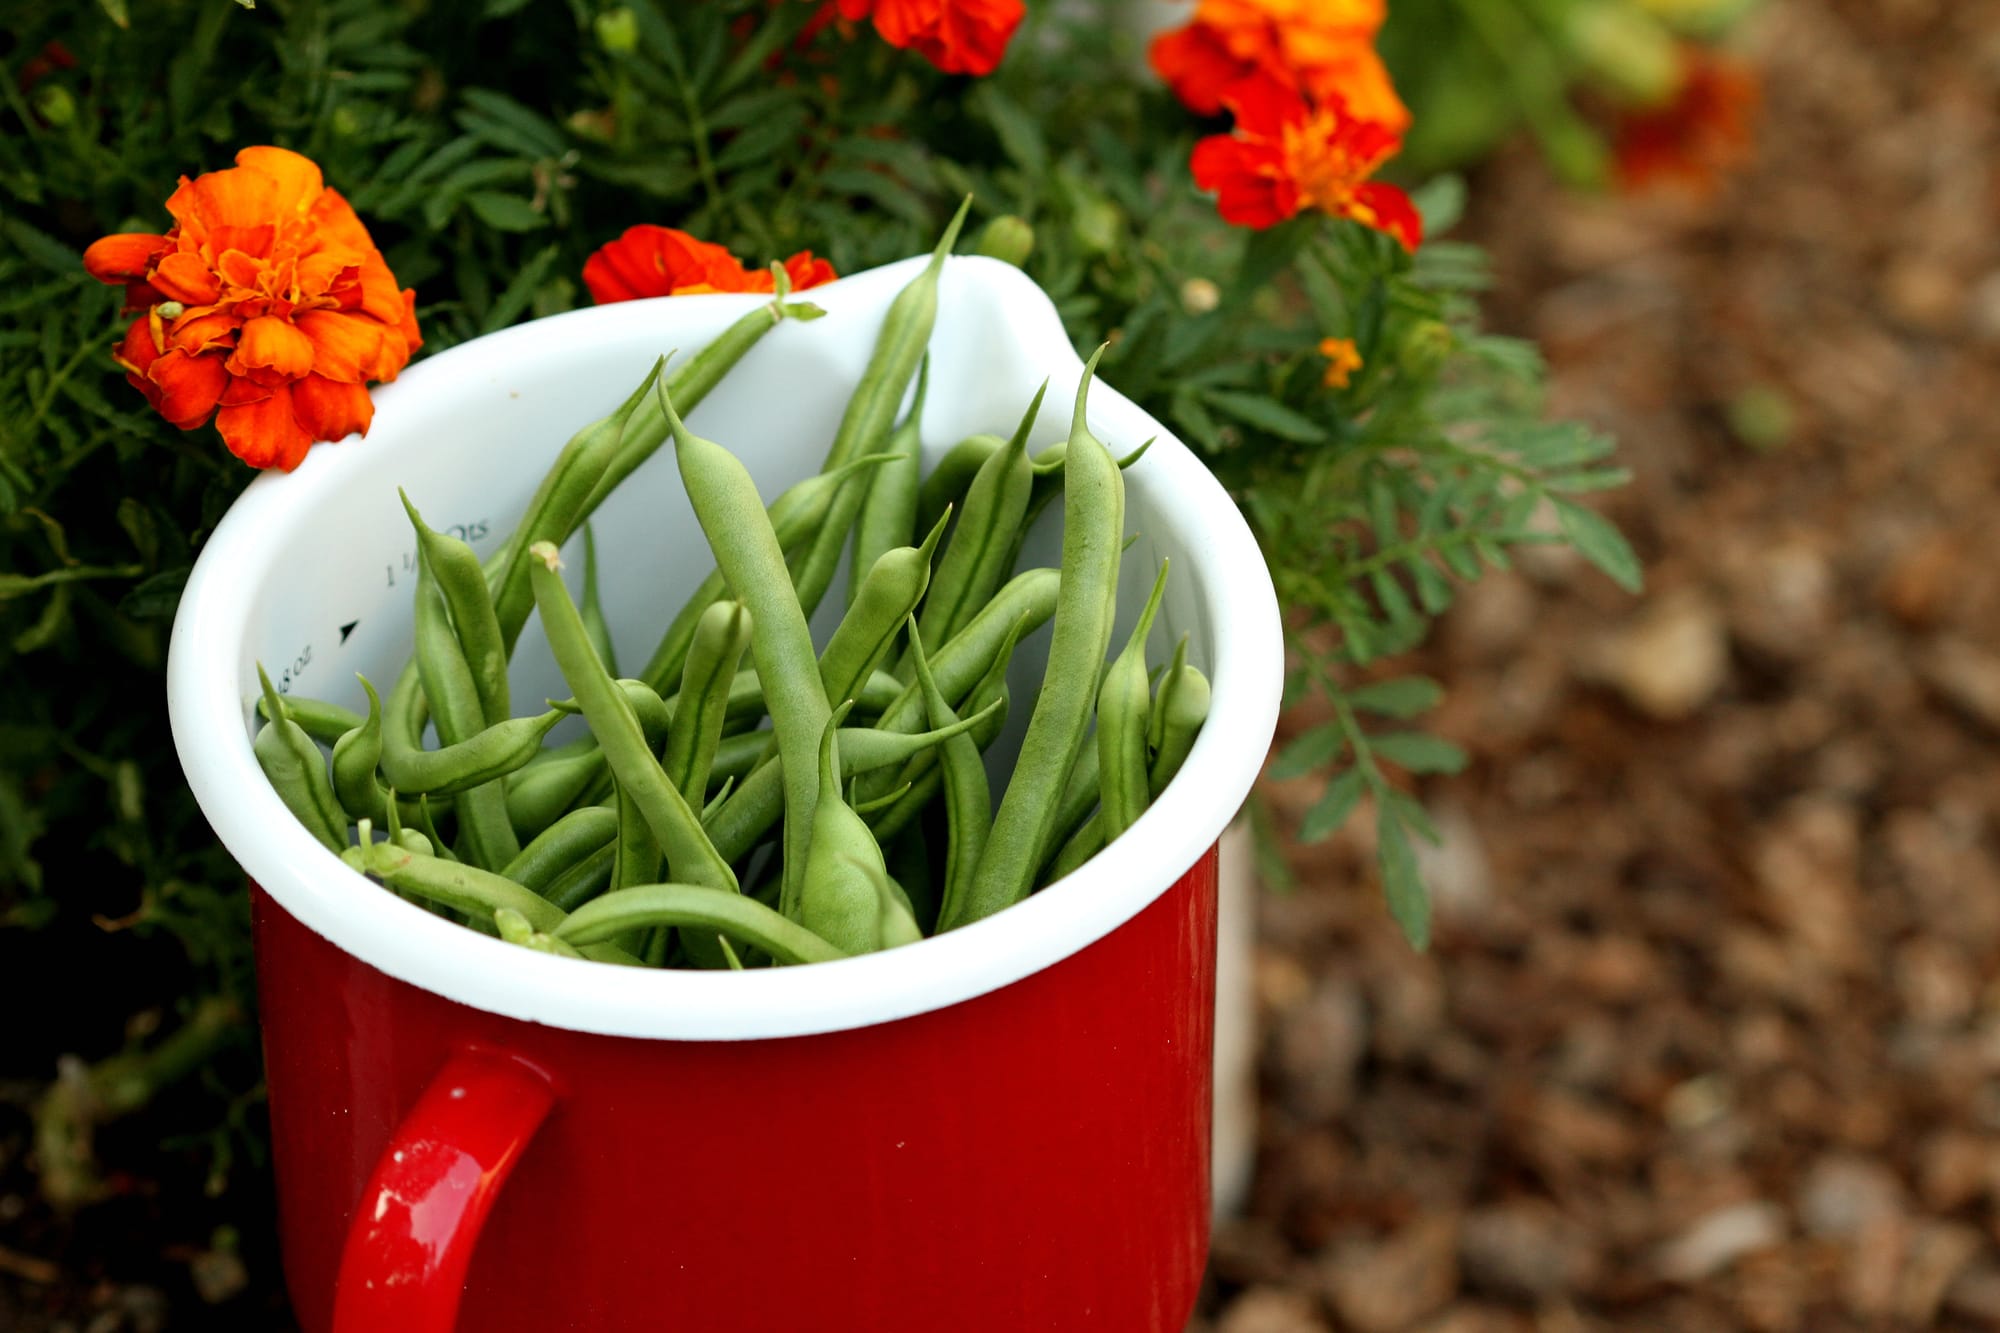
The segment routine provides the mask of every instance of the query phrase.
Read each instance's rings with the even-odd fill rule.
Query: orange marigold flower
[[[775,280],[769,269],[747,270],[725,247],[695,238],[684,231],[644,223],[629,228],[616,240],[603,245],[587,259],[582,276],[597,304],[652,297],[723,292],[769,293],[775,290]],[[833,281],[837,276],[830,263],[803,250],[782,262],[794,292]]]
[[[1696,45],[1682,46],[1680,90],[1666,106],[1630,115],[1615,134],[1614,153],[1620,185],[1631,192],[1662,183],[1675,182],[1704,195],[1716,189],[1723,174],[1748,159],[1760,93],[1754,73],[1743,64]]]
[[[1191,165],[1196,185],[1216,192],[1218,210],[1225,221],[1254,228],[1269,227],[1308,209],[1316,209],[1384,231],[1412,250],[1421,242],[1422,222],[1408,196],[1396,187],[1367,178],[1400,148],[1400,136],[1383,124],[1356,118],[1338,98],[1316,105],[1265,74],[1239,82],[1222,95],[1222,105],[1235,113],[1237,122],[1232,134],[1206,137],[1195,145]]]
[[[852,22],[871,17],[879,34],[893,46],[917,51],[943,72],[984,76],[996,69],[1025,13],[1024,0],[837,0],[840,15]]]
[[[102,282],[125,285],[127,312],[139,312],[113,355],[129,380],[169,422],[192,431],[213,418],[230,451],[254,467],[296,468],[313,442],[366,433],[373,415],[366,383],[393,380],[421,344],[411,290],[401,289],[354,211],[339,193],[325,187],[317,164],[286,149],[259,145],[239,151],[235,167],[183,179],[165,206],[176,222],[164,235],[126,234],[103,237],[85,250],[84,267]]]
[[[1338,96],[1356,117],[1384,125],[1399,134],[1408,128],[1410,116],[1372,44],[1385,16],[1385,0],[1202,0],[1190,24],[1157,36],[1148,52],[1153,69],[1187,106],[1202,116],[1219,114],[1225,90],[1260,71],[1322,102]]]
[[[1318,351],[1329,363],[1324,376],[1324,384],[1330,388],[1345,388],[1349,385],[1352,373],[1362,367],[1363,361],[1354,342],[1350,339],[1328,337],[1319,342]]]

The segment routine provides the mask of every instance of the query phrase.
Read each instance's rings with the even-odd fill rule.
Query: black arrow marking
[[[343,646],[347,640],[359,623],[358,619],[355,621],[351,621],[340,627],[340,642]]]

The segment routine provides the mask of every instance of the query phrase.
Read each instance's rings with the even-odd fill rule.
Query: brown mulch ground
[[[1421,665],[1453,688],[1442,728],[1475,755],[1467,774],[1426,788],[1448,836],[1431,863],[1442,925],[1430,956],[1409,953],[1378,906],[1363,828],[1297,856],[1302,889],[1264,902],[1261,929],[1263,1144],[1249,1214],[1218,1233],[1202,1323],[1209,1333],[1567,1333],[1610,1329],[1821,1331],[2000,1328],[2000,562],[1992,545],[2000,504],[2000,12],[1993,0],[1780,0],[1748,33],[1767,87],[1757,160],[1710,200],[1563,201],[1528,154],[1497,165],[1473,192],[1502,277],[1495,322],[1543,342],[1555,370],[1554,406],[1616,432],[1637,481],[1606,504],[1649,561],[1649,596],[1633,602],[1569,560],[1537,560],[1465,600]],[[1310,780],[1270,792],[1294,818],[1318,795]]]

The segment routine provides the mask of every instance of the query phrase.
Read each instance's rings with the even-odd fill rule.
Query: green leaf
[[[0,229],[20,252],[40,266],[58,274],[73,277],[83,274],[81,256],[44,233],[15,218],[0,219]]]
[[[1301,824],[1299,839],[1309,843],[1323,840],[1343,826],[1354,810],[1363,791],[1363,776],[1360,768],[1350,767],[1329,782],[1322,796],[1308,812]]]
[[[546,225],[547,218],[528,201],[517,196],[493,191],[475,191],[465,196],[465,201],[480,221],[498,230],[517,232],[536,230]]]
[[[1394,807],[1386,803],[1377,808],[1378,863],[1390,912],[1415,950],[1425,951],[1430,941],[1431,907],[1428,893],[1420,878],[1414,853],[1404,829],[1394,813]]]
[[[459,111],[457,118],[462,127],[498,146],[512,149],[531,157],[559,157],[568,150],[569,142],[563,131],[546,119],[508,96],[488,89],[470,88],[463,93],[464,110]]]
[[[1203,392],[1203,397],[1218,410],[1244,423],[1284,439],[1307,444],[1321,443],[1328,439],[1326,427],[1269,397],[1234,390],[1210,389]]]
[[[1423,732],[1394,732],[1369,737],[1368,745],[1374,755],[1415,773],[1439,773],[1454,774],[1463,770],[1467,762],[1467,756],[1461,748],[1441,738]]]
[[[119,602],[118,608],[121,613],[135,620],[170,620],[176,612],[182,591],[191,572],[191,565],[163,571],[140,582]]]
[[[972,96],[976,108],[993,128],[1005,153],[1031,177],[1039,179],[1048,169],[1047,149],[1039,123],[991,81],[980,83]]]
[[[1421,676],[1408,676],[1363,686],[1345,694],[1348,704],[1358,710],[1401,720],[1417,716],[1434,708],[1443,698],[1443,688],[1437,681]]]
[[[1639,560],[1627,541],[1609,521],[1595,512],[1572,502],[1556,499],[1555,503],[1563,531],[1581,554],[1627,592],[1637,594],[1643,589],[1643,573]]]
[[[1287,744],[1269,767],[1268,776],[1273,779],[1293,778],[1311,772],[1330,762],[1345,748],[1346,740],[1344,733],[1338,724],[1329,722],[1308,730]]]

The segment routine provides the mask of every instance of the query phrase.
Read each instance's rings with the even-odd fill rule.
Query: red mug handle
[[[334,1333],[453,1333],[472,1251],[499,1191],[554,1103],[554,1090],[543,1073],[505,1054],[464,1050],[448,1060],[392,1134],[361,1197],[345,1244],[335,1296]]]

